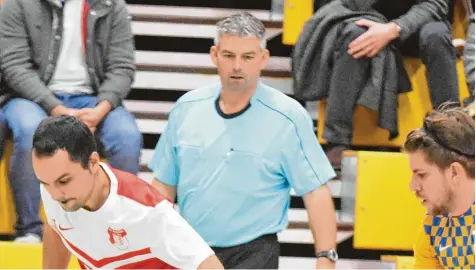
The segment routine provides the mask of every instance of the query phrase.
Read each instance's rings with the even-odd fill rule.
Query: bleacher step
[[[141,119],[162,120],[168,120],[168,115],[176,102],[154,101],[128,100],[126,100],[123,102],[124,107],[129,111],[132,112],[137,120]]]
[[[313,244],[314,242],[313,238],[312,233],[309,229],[287,229],[278,234],[278,239],[280,243],[292,243],[309,244]],[[337,237],[336,242],[340,243],[352,237],[353,233],[354,232],[344,231],[340,231],[338,232],[337,233]]]
[[[242,11],[239,9],[215,8],[193,7],[182,7],[158,5],[150,6],[152,5],[138,5],[130,4],[128,6],[128,10],[134,21],[157,22],[185,23],[190,24],[216,24],[220,19]],[[266,27],[281,28],[282,26],[282,15],[281,17],[274,15],[272,17],[270,12],[265,10],[253,10],[247,9],[246,11],[261,20]]]
[[[141,5],[147,5],[151,7],[156,6],[163,6],[186,7],[193,8],[202,7],[209,8],[207,7],[218,8],[226,8],[241,9],[270,10],[272,6],[270,0],[264,0],[260,1],[252,0],[242,0],[238,1],[226,0],[211,0],[203,1],[181,0],[163,0],[159,1],[155,0],[126,0],[126,3],[130,4]]]
[[[154,36],[181,37],[190,38],[201,38],[214,39],[216,35],[216,25],[182,23],[156,22],[132,21],[131,24],[133,35]],[[282,33],[282,28],[266,28],[265,38],[270,39]]]
[[[148,89],[155,90],[167,89],[184,91],[188,91],[192,89],[196,89],[208,85],[219,83],[219,79],[218,75],[184,73],[172,72],[162,72],[138,71],[135,76],[135,80],[132,86],[134,88]],[[293,94],[292,87],[292,79],[287,77],[283,78],[270,77],[262,76],[261,82],[277,89],[286,94],[291,95]]]
[[[309,229],[308,217],[306,209],[300,209],[290,208],[288,214],[289,226],[287,227],[294,229]],[[354,223],[352,217],[347,216],[339,210],[336,210],[336,215],[337,227],[339,231],[353,231]],[[337,198],[334,195],[333,198]],[[337,195],[340,197],[340,194]]]
[[[347,259],[339,259],[336,264],[336,269],[395,269],[395,263],[389,262],[385,262],[377,260],[369,260]],[[316,263],[315,258],[306,258],[292,257],[280,256],[279,261],[279,269],[315,269]]]
[[[136,51],[135,55],[138,70],[141,71],[169,72],[188,73],[217,74],[217,70],[208,53],[195,53],[173,52],[138,51]],[[262,72],[262,76],[271,77],[290,77],[291,64],[289,57],[275,57],[271,56],[268,65]]]

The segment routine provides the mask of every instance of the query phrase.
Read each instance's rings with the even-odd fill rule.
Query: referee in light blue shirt
[[[176,197],[181,214],[214,250],[226,268],[278,268],[279,246],[276,234],[286,228],[288,221],[287,213],[290,202],[290,188],[294,189],[297,195],[303,196],[315,242],[316,252],[316,268],[334,268],[337,257],[335,250],[336,238],[336,227],[335,212],[331,196],[326,184],[335,174],[314,133],[312,121],[307,112],[299,103],[276,90],[259,82],[260,71],[268,64],[269,52],[266,48],[263,23],[247,13],[240,13],[224,19],[217,24],[217,37],[210,51],[211,58],[217,67],[222,83],[191,91],[179,99],[169,116],[169,122],[156,147],[153,158],[149,165],[155,176],[154,185],[172,198]]]

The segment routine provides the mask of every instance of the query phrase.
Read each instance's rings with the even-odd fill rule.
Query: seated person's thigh
[[[7,103],[3,108],[4,114],[9,126],[12,131],[15,140],[23,138],[30,140],[26,138],[32,138],[35,131],[39,124],[43,119],[47,117],[47,113],[37,104],[33,102],[26,99],[18,98],[14,98]]]

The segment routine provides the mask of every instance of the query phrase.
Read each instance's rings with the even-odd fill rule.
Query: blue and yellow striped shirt
[[[450,217],[442,215],[434,216],[427,215],[424,220],[422,230],[415,246],[415,268],[423,268],[432,269],[436,268],[455,269],[475,269],[474,241],[475,235],[475,227],[474,223],[475,209],[475,203],[463,215],[455,217]]]

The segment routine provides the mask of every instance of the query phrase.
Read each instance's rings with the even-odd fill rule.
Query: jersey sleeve
[[[174,144],[175,132],[173,127],[175,119],[172,114],[175,112],[171,112],[167,125],[164,131],[161,135],[159,140],[154,150],[152,158],[147,167],[152,171],[155,178],[168,185],[172,186],[176,186],[178,182],[178,168],[177,161],[174,148]]]
[[[429,235],[425,231],[424,226],[422,226],[417,238],[416,242],[414,246],[414,269],[441,269],[443,268],[440,263],[436,256],[436,252],[431,245]]]
[[[205,259],[214,254],[214,252],[202,238],[178,213],[170,202],[164,200],[156,205],[149,215],[149,226],[151,243],[151,253],[155,256],[168,264],[181,269],[196,269]]]
[[[325,184],[336,175],[332,167],[316,137],[313,126],[312,120],[307,112],[304,108],[300,108],[291,119],[293,124],[285,134],[281,160],[283,170],[286,178],[298,196],[302,196],[320,186]]]

